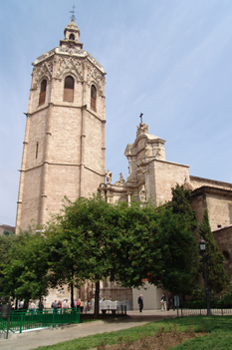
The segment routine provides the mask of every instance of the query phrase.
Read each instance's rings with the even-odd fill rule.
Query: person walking
[[[161,311],[167,311],[166,300],[166,295],[164,292],[161,298]]]
[[[171,293],[169,293],[168,296],[168,306],[167,310],[170,311],[168,310],[172,308],[174,312],[175,309],[173,301],[173,297]]]
[[[84,302],[81,298],[80,303],[80,312],[83,313],[84,306]]]
[[[143,304],[143,295],[141,294],[138,299],[139,310],[141,313],[144,305]]]

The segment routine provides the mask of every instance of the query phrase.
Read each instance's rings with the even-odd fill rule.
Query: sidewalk
[[[117,316],[109,320],[100,320],[82,324],[47,329],[28,332],[16,335],[8,339],[0,339],[0,350],[30,350],[35,349],[40,346],[44,346],[53,345],[62,342],[99,333],[109,332],[114,331],[131,328],[137,326],[143,325],[150,322],[162,320],[164,318],[176,317],[176,311],[170,311],[162,312],[159,310],[143,310],[142,314],[137,311],[128,311],[126,316],[122,318],[117,318]]]

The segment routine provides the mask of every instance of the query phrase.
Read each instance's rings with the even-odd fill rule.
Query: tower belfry
[[[27,229],[28,225],[36,224],[41,228],[49,219],[51,214],[57,213],[61,209],[63,196],[67,196],[70,200],[74,200],[78,197],[87,197],[96,192],[100,183],[104,182],[105,166],[105,70],[87,51],[83,50],[83,44],[79,41],[80,31],[73,18],[64,30],[64,39],[60,40],[60,45],[37,58],[33,64],[32,80],[28,107],[21,170],[16,223],[16,230]]]

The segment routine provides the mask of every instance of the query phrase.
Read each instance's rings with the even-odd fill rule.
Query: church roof
[[[75,23],[73,19],[67,26],[66,28],[71,29],[78,29],[78,27],[76,23]]]

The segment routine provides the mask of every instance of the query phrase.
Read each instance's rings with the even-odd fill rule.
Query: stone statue
[[[107,183],[107,184],[111,184],[112,178],[112,174],[108,169],[107,172],[105,174],[106,179]]]
[[[114,184],[118,186],[119,186],[125,183],[125,181],[123,177],[122,173],[119,174],[120,176],[119,180]]]
[[[147,133],[148,135],[148,125],[142,122],[138,125],[140,126],[137,126],[137,130],[136,137],[137,137],[142,133]]]
[[[141,202],[141,203],[145,203],[146,201],[146,194],[145,185],[143,185],[139,193],[139,198]]]

